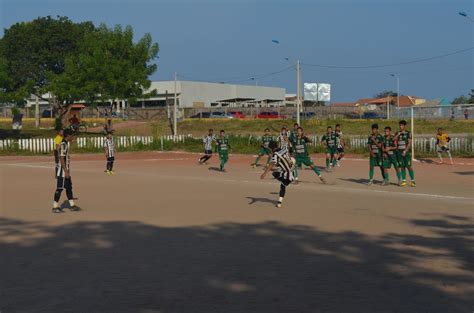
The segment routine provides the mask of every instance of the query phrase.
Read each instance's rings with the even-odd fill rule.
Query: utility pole
[[[397,109],[399,109],[400,105],[400,87],[399,78],[397,75],[396,79],[397,77]]]
[[[174,76],[174,110],[173,119],[174,117],[173,126],[173,135],[176,136],[177,134],[177,74],[175,71]]]
[[[297,76],[297,101],[296,105],[297,111],[296,109],[297,117],[297,122],[300,126],[300,116],[301,98],[301,75],[300,62],[301,61],[297,60],[296,70]]]
[[[36,96],[35,113],[35,127],[38,128],[39,128],[40,124],[39,106],[39,98],[40,97]]]

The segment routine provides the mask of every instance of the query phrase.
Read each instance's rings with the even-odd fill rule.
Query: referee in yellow
[[[60,161],[59,157],[60,153],[60,147],[64,137],[64,131],[63,129],[59,129],[57,134],[55,138],[54,139],[54,149],[55,169],[55,177],[56,179],[57,172],[58,166],[59,168]]]

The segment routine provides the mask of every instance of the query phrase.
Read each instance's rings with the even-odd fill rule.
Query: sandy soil
[[[333,173],[324,173],[330,184],[322,185],[311,170],[302,171],[301,184],[289,187],[283,208],[275,208],[278,186],[272,179],[259,180],[261,169],[251,169],[252,157],[232,155],[226,173],[216,172],[217,160],[213,158],[209,166],[198,166],[195,154],[146,152],[121,154],[117,158],[115,176],[103,175],[105,164],[102,155],[72,155],[72,174],[75,194],[83,211],[52,214],[50,210],[55,184],[51,157],[0,157],[0,309],[1,313],[20,312],[326,312],[342,313],[389,312],[471,312],[474,308],[474,166],[470,160],[457,160],[454,166],[437,166],[429,160],[415,164],[417,187],[366,186],[368,160],[348,159]],[[324,160],[316,155],[316,163],[321,166]]]

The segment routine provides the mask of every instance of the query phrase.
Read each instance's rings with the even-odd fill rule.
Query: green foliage
[[[374,94],[374,98],[378,98],[393,97],[397,97],[397,92],[396,92],[389,90],[385,90],[381,92],[375,95]]]
[[[462,95],[452,100],[452,104],[473,104],[474,102],[474,89],[471,89],[471,90],[468,96]]]

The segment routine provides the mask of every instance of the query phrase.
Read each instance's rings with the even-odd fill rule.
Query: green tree
[[[374,98],[378,98],[393,97],[397,97],[397,92],[395,92],[390,90],[386,90],[384,91],[383,91],[375,95],[374,94]]]
[[[474,89],[471,89],[469,95],[462,95],[457,97],[453,99],[451,103],[454,104],[473,104],[474,102]]]
[[[139,98],[150,96],[143,93],[152,84],[148,77],[155,72],[158,66],[152,62],[157,55],[159,49],[157,44],[153,42],[150,34],[146,34],[134,44],[132,27],[128,26],[124,29],[120,26],[110,29],[102,24],[93,32],[86,34],[80,44],[78,53],[67,58],[65,64],[65,71],[63,75],[57,76],[53,79],[51,89],[61,102],[70,103],[82,99],[92,104],[99,102],[104,103],[111,103],[117,100],[126,100],[134,104]]]
[[[50,91],[49,86],[52,78],[63,73],[65,69],[65,62],[66,58],[76,53],[78,46],[85,34],[94,31],[94,25],[90,22],[76,24],[66,17],[53,18],[48,16],[38,18],[30,22],[16,23],[4,31],[4,35],[0,42],[0,55],[6,60],[5,71],[8,77],[9,83],[2,86],[5,93],[10,94],[13,98],[24,97],[31,94],[41,97],[43,93]]]

